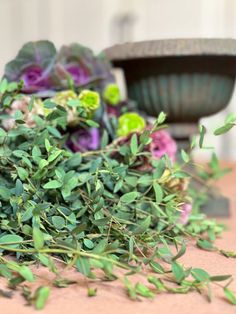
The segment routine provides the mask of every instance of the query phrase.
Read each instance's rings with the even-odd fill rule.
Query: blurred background
[[[236,0],[0,0],[0,40],[1,44],[0,55],[0,75],[2,75],[5,63],[12,59],[24,43],[31,40],[48,39],[54,42],[56,46],[73,42],[79,42],[91,48],[97,52],[116,43],[151,39],[190,38],[202,37],[211,38],[236,38]],[[236,127],[230,133],[218,138],[208,135],[206,139],[206,144],[215,145],[220,158],[226,160],[236,160]],[[220,125],[228,112],[236,112],[236,94],[235,92],[226,110],[212,117],[203,119],[202,123],[210,130]],[[196,156],[205,157],[205,152],[201,153],[197,151]]]

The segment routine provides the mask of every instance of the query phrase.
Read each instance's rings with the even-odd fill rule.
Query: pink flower
[[[192,204],[190,203],[185,203],[182,205],[181,212],[179,219],[179,223],[180,223],[184,225],[188,223],[189,217],[192,211]]]
[[[164,130],[160,130],[155,132],[151,134],[152,141],[149,146],[149,149],[154,159],[158,159],[165,155],[166,153],[170,159],[172,163],[174,163],[176,159],[177,147],[176,143],[169,133]]]

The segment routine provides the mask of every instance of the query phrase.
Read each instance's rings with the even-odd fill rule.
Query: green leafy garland
[[[190,191],[194,200],[195,208],[187,226],[179,224],[179,215],[183,201],[186,197],[186,191],[174,187],[170,182],[178,184],[181,180],[190,177],[184,168],[186,164],[191,162],[187,153],[182,151],[183,164],[173,167],[168,159],[153,160],[144,147],[150,142],[150,134],[163,126],[165,116],[162,112],[153,125],[152,129],[133,134],[129,142],[115,141],[108,145],[106,136],[104,136],[99,150],[82,153],[72,153],[64,149],[65,138],[61,132],[66,122],[67,112],[60,105],[53,105],[46,100],[44,104],[45,109],[54,107],[53,112],[46,116],[34,115],[35,127],[29,128],[25,126],[23,115],[18,111],[15,117],[16,127],[8,131],[0,128],[0,199],[1,203],[0,218],[0,275],[6,278],[10,289],[20,288],[29,305],[33,304],[36,309],[43,309],[51,288],[44,286],[33,292],[23,283],[36,280],[37,274],[32,273],[28,263],[42,264],[55,274],[54,286],[62,287],[75,283],[62,277],[55,261],[59,259],[68,266],[74,267],[85,276],[91,279],[96,279],[98,269],[104,272],[103,280],[113,280],[118,278],[117,268],[125,269],[123,281],[130,299],[152,298],[158,293],[186,293],[194,290],[204,294],[210,291],[210,286],[218,281],[228,281],[223,287],[226,297],[232,304],[236,304],[235,294],[227,287],[232,279],[230,275],[212,276],[202,269],[196,268],[186,268],[177,261],[186,252],[186,238],[196,239],[198,248],[218,252],[228,257],[236,257],[235,253],[219,250],[212,242],[223,230],[222,226],[205,218],[198,210],[198,206],[201,202],[200,195]],[[2,108],[9,106],[13,100],[18,98],[22,86],[6,82],[0,84],[1,104]],[[135,273],[143,274],[149,283],[145,285],[139,282],[134,286],[128,278]],[[215,154],[211,164],[211,171],[204,174],[210,179],[220,173]],[[144,157],[152,167],[153,171],[148,174],[138,170]],[[96,290],[89,287],[88,296],[95,296]],[[85,113],[83,122],[91,124],[91,120]],[[229,130],[227,126],[217,130],[217,134]],[[10,297],[10,291],[0,291],[3,296]],[[146,275],[144,268],[153,271],[152,275]],[[233,125],[232,119],[225,124]],[[199,141],[203,143],[202,133]],[[28,110],[32,110],[31,102]]]

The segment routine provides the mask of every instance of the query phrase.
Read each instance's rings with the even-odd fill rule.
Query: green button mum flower
[[[120,116],[118,120],[118,124],[117,133],[118,136],[126,136],[133,132],[142,130],[145,128],[146,124],[145,120],[139,115],[136,113],[131,113],[126,113]]]
[[[121,100],[120,92],[119,88],[117,84],[108,84],[105,88],[105,89],[103,93],[103,97],[105,101],[109,104],[114,106],[118,105]]]
[[[100,96],[97,92],[88,90],[84,90],[79,94],[79,98],[81,106],[88,110],[89,111],[94,111],[99,108],[100,104]]]

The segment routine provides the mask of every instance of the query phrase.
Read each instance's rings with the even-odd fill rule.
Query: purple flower
[[[189,217],[192,211],[192,204],[190,203],[185,203],[182,205],[181,212],[179,219],[179,223],[180,223],[184,225],[188,223]]]
[[[155,132],[151,134],[152,141],[150,144],[149,148],[152,154],[153,158],[158,159],[165,155],[166,153],[170,159],[173,163],[175,162],[177,150],[177,146],[176,143],[169,133],[163,130],[161,130]]]
[[[29,93],[36,92],[44,90],[47,90],[53,86],[51,86],[52,82],[51,73],[54,66],[55,59],[56,55],[56,48],[51,42],[43,40],[44,41],[29,42],[22,47],[18,53],[15,59],[6,64],[5,69],[4,77],[10,82],[14,81],[18,82],[23,79],[24,84],[23,91]]]
[[[96,128],[92,128],[88,129],[81,129],[71,134],[71,135],[67,143],[67,145],[72,151],[77,152],[82,152],[99,149],[98,148],[100,143],[100,139],[99,130]]]
[[[107,105],[106,108],[107,113],[110,117],[111,116],[119,117],[121,110],[121,106],[117,106]]]
[[[68,85],[67,78],[68,74],[70,74],[76,86],[87,85],[85,84],[91,83],[95,84],[96,87],[103,88],[104,85],[111,81],[112,83],[114,80],[113,76],[111,73],[111,66],[109,62],[105,57],[99,56],[95,56],[92,51],[88,48],[76,43],[74,43],[68,46],[62,46],[57,55],[54,70],[54,80],[59,89]]]
[[[65,66],[65,70],[70,74],[73,80],[76,85],[82,85],[87,83],[89,79],[89,74],[87,70],[81,65],[77,64],[69,64]]]
[[[37,91],[48,88],[49,87],[49,83],[47,77],[46,79],[44,71],[40,66],[36,65],[33,65],[25,69],[20,78],[21,79],[24,81],[24,89],[28,91]]]

